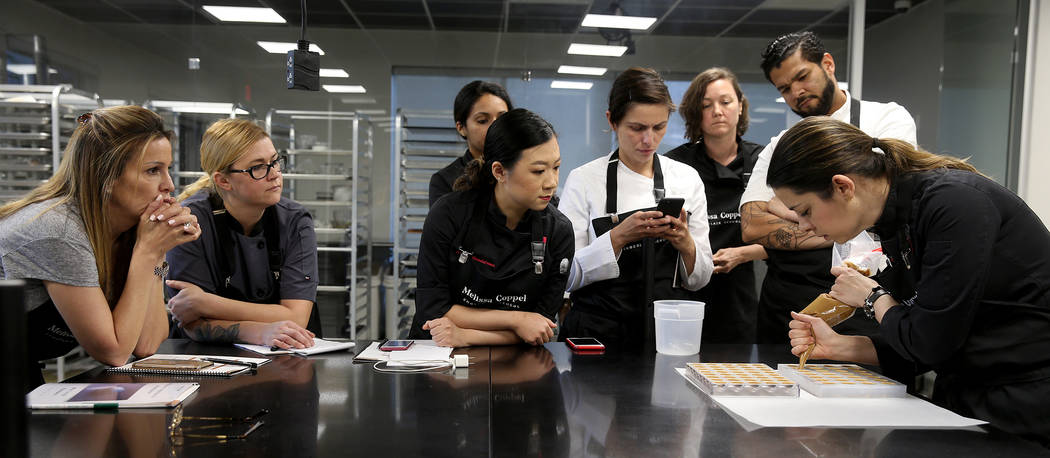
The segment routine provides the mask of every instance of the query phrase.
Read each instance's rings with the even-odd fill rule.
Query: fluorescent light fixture
[[[377,102],[374,97],[362,96],[347,96],[340,99],[342,103],[347,104],[360,104],[364,105],[371,104],[376,104]]]
[[[36,64],[7,64],[6,68],[8,72],[20,75],[25,75],[36,74]],[[57,74],[58,72],[56,69],[48,67],[48,74]]]
[[[348,78],[349,74],[343,69],[339,68],[321,68],[319,72],[319,77],[344,78]]]
[[[656,22],[657,18],[653,17],[621,16],[617,15],[588,14],[583,18],[582,26],[586,27],[607,28],[627,29],[638,30],[647,30]]]
[[[366,89],[361,85],[333,85],[325,84],[321,86],[326,91],[334,93],[366,93]]]
[[[285,54],[289,51],[298,49],[296,43],[288,42],[257,41],[257,44],[269,53],[278,54]],[[324,51],[315,44],[311,42],[309,50],[320,54],[321,55],[325,55]]]
[[[561,65],[556,72],[566,74],[576,74],[583,75],[602,76],[607,72],[607,68],[597,67],[589,67],[577,66]]]
[[[244,22],[267,23],[286,23],[287,21],[271,8],[259,7],[247,7],[206,5],[201,8],[219,21],[226,22]]]
[[[387,110],[382,109],[360,109],[354,111],[363,115],[368,115],[372,116],[385,115]]]
[[[559,80],[553,80],[550,85],[551,88],[560,89],[568,89],[589,90],[593,86],[592,82],[567,81]]]
[[[153,107],[170,109],[171,111],[181,113],[200,113],[223,114],[230,114],[233,107],[232,103],[203,102],[185,101],[171,101],[157,100],[149,102]],[[245,110],[238,108],[236,114],[249,114]]]
[[[628,50],[627,46],[597,45],[576,43],[572,43],[568,50],[568,54],[585,55],[599,56],[618,57],[622,56]]]

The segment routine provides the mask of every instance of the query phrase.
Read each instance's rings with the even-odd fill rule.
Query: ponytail
[[[941,169],[956,169],[981,174],[965,160],[931,153],[916,148],[907,142],[895,139],[872,138],[854,126],[825,116],[806,117],[782,135],[773,152],[768,170],[767,183],[772,188],[787,188],[799,193],[814,192],[825,198],[831,194],[831,178],[837,174],[854,174],[862,177],[891,179],[907,173]]]
[[[218,195],[218,193],[211,176],[206,174],[185,188],[177,197],[177,201],[182,201],[195,194],[205,189],[211,189],[212,193]]]
[[[464,170],[463,174],[456,179],[453,185],[453,191],[488,188],[489,189],[493,188],[495,184],[495,179],[491,174],[485,175],[482,171],[487,170],[491,170],[491,165],[480,159],[475,159],[470,161]],[[486,164],[490,166],[486,169]]]

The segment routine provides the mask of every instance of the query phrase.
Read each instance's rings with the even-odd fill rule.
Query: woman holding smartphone
[[[79,345],[95,360],[111,366],[123,365],[131,355],[144,356],[152,354],[169,334],[162,282],[168,268],[163,256],[173,247],[195,240],[201,233],[195,216],[169,196],[175,187],[167,171],[172,161],[171,131],[164,129],[162,118],[150,111],[138,106],[121,106],[95,110],[80,116],[55,175],[22,198],[0,208],[0,279],[24,279],[29,357],[29,367],[25,369],[32,388],[44,382],[37,361],[63,356]]]
[[[454,183],[463,173],[468,164],[474,160],[484,160],[483,150],[487,131],[495,119],[514,108],[510,98],[505,89],[497,83],[475,80],[464,86],[454,98],[453,114],[457,133],[467,141],[468,147],[464,154],[432,176],[429,187],[429,204],[432,208],[439,198],[453,191]]]
[[[878,323],[879,333],[873,337],[838,335],[819,318],[793,313],[789,334],[794,355],[815,344],[811,358],[851,361],[881,366],[886,374],[903,381],[912,381],[914,375],[931,369],[937,373],[933,394],[934,402],[965,416],[983,419],[1004,430],[1050,445],[1050,326],[1050,233],[1036,214],[1017,195],[979,173],[965,161],[921,151],[900,140],[872,138],[851,125],[825,117],[810,117],[799,122],[782,136],[772,156],[767,181],[779,199],[800,216],[800,227],[842,244],[867,229],[878,235],[890,266],[873,279],[844,266],[831,268],[836,280],[829,294],[836,299],[862,310]]]
[[[191,339],[204,342],[241,342],[283,348],[305,348],[313,345],[313,336],[320,334],[320,323],[316,312],[317,266],[316,239],[310,214],[298,203],[282,196],[284,157],[279,156],[266,132],[258,125],[247,120],[223,119],[212,124],[204,134],[201,145],[201,162],[205,175],[178,196],[200,221],[205,235],[195,242],[168,253],[171,275],[167,283],[170,309],[175,320]]]
[[[576,254],[571,265],[567,290],[571,292],[572,306],[565,318],[559,337],[594,337],[606,344],[654,345],[652,300],[684,298],[686,290],[695,291],[708,283],[713,269],[709,240],[704,186],[696,171],[684,164],[656,154],[674,106],[664,81],[655,70],[633,67],[617,76],[609,95],[607,122],[616,134],[617,148],[612,152],[573,170],[568,177],[559,208],[571,220],[575,235]],[[680,198],[685,205],[668,216],[654,209],[664,198]]]
[[[759,244],[744,245],[741,234],[739,203],[759,154],[764,146],[741,139],[748,127],[748,102],[741,89],[736,76],[726,68],[714,67],[698,74],[684,94],[680,107],[680,113],[686,125],[687,136],[690,141],[668,152],[667,157],[686,163],[697,171],[704,183],[713,256],[714,270],[710,283],[695,293],[694,298],[709,305],[706,311],[702,336],[703,342],[720,343],[754,343],[758,300],[753,261],[767,258],[764,248]]]
[[[432,339],[442,346],[500,345],[524,342],[537,346],[549,341],[554,335],[556,314],[561,305],[573,247],[572,225],[558,210],[549,204],[557,187],[560,153],[554,129],[547,121],[526,109],[514,109],[495,120],[486,135],[484,161],[474,160],[456,184],[457,190],[438,201],[427,216],[420,243],[417,278],[416,311],[409,337],[415,339]]]

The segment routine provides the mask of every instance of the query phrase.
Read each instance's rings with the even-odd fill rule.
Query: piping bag
[[[882,270],[888,265],[888,259],[882,252],[881,244],[877,242],[866,232],[861,232],[858,236],[843,244],[834,243],[832,264],[851,268],[864,275],[870,277]],[[826,293],[822,293],[803,309],[800,313],[820,318],[832,327],[852,317],[855,312],[856,308],[835,299]],[[816,345],[812,344],[799,357],[798,370],[803,369],[807,360]]]

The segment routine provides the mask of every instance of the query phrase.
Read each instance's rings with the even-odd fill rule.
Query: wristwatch
[[[880,285],[876,285],[864,301],[863,306],[864,313],[868,318],[875,319],[875,314],[874,305],[877,300],[884,295],[890,295],[890,292],[885,289]]]
[[[166,276],[169,270],[169,266],[166,261],[162,261],[160,265],[154,267],[154,275],[158,277],[159,279],[163,280]]]

